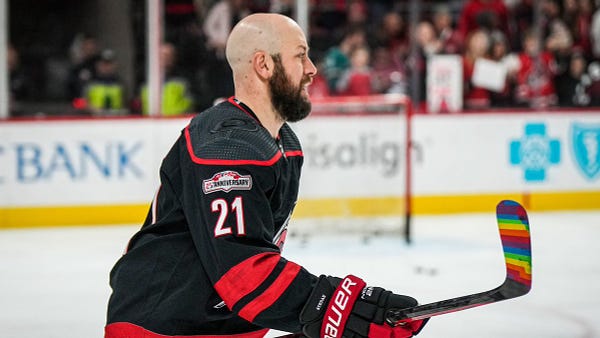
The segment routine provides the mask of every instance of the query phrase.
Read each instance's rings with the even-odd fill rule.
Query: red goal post
[[[312,99],[312,112],[310,117],[293,128],[298,132],[305,154],[305,161],[298,210],[301,219],[309,219],[321,231],[332,228],[369,234],[391,231],[404,234],[406,240],[410,242],[412,153],[412,104],[407,96],[399,94],[383,94],[366,96],[338,96]],[[391,174],[381,167],[381,163],[370,163],[385,161],[384,157],[392,153],[398,168]],[[373,187],[372,192],[362,185]],[[325,194],[317,189],[327,190]]]

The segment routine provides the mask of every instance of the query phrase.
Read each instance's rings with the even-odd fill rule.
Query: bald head
[[[290,18],[286,16],[272,13],[258,13],[247,16],[234,27],[231,32],[226,45],[226,57],[235,75],[251,67],[253,55],[258,51],[262,51],[268,54],[273,55],[280,53],[286,42],[292,39],[300,39],[306,41],[304,34],[298,24]]]
[[[243,102],[254,111],[261,122],[271,133],[273,137],[277,136],[279,129],[285,121],[294,122],[306,117],[310,111],[308,88],[317,70],[308,56],[309,49],[305,34],[296,22],[286,16],[278,14],[257,13],[246,17],[233,28],[229,36],[226,46],[226,56],[233,72],[234,94],[237,99]]]

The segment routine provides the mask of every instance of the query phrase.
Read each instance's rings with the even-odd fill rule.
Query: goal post
[[[294,222],[302,222],[301,232],[339,231],[372,234],[395,232],[404,236],[410,242],[411,204],[411,182],[412,168],[411,149],[412,107],[410,99],[404,95],[394,94],[364,96],[339,96],[314,99],[311,117],[292,125],[303,145],[304,161],[299,202],[294,215]]]

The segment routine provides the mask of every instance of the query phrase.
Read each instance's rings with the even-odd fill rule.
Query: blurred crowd
[[[404,93],[416,100],[421,111],[427,111],[427,65],[432,56],[448,54],[460,56],[462,67],[464,111],[516,107],[542,108],[555,107],[585,107],[600,106],[600,0],[498,0],[422,1],[417,8],[412,1],[311,0],[309,19],[310,55],[320,71],[309,89],[313,97],[391,93]],[[177,115],[202,110],[221,98],[234,94],[231,73],[223,54],[229,30],[243,17],[253,12],[268,11],[294,16],[295,1],[291,0],[199,0],[164,0],[165,20],[164,42],[159,49],[163,82],[162,114]],[[129,88],[123,83],[117,56],[120,52],[108,44],[101,44],[93,33],[74,33],[69,47],[68,66],[63,98],[73,109],[89,114],[103,115],[148,114],[148,92],[146,82],[146,28],[142,14],[132,20],[135,45],[134,88]],[[33,81],[19,59],[19,49],[9,45],[8,56],[12,102],[20,102],[35,99]],[[504,70],[503,84],[492,89],[472,79],[482,59]],[[134,7],[143,12],[142,0],[133,0]],[[13,104],[14,114],[18,115],[18,104]]]

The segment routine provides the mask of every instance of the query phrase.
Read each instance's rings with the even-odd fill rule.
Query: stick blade
[[[530,291],[532,283],[532,261],[530,231],[528,216],[524,207],[515,201],[509,200],[504,200],[497,205],[496,214],[506,267],[506,280],[500,289],[507,299],[517,297],[525,294]]]
[[[507,274],[504,283],[492,290],[431,303],[403,309],[390,309],[386,314],[386,322],[392,326],[402,325],[406,322],[428,318],[439,315],[460,311],[517,297],[527,294],[531,288],[532,273],[531,256],[531,247],[529,222],[526,210],[517,202],[510,200],[503,200],[497,205],[496,214],[504,255]]]

